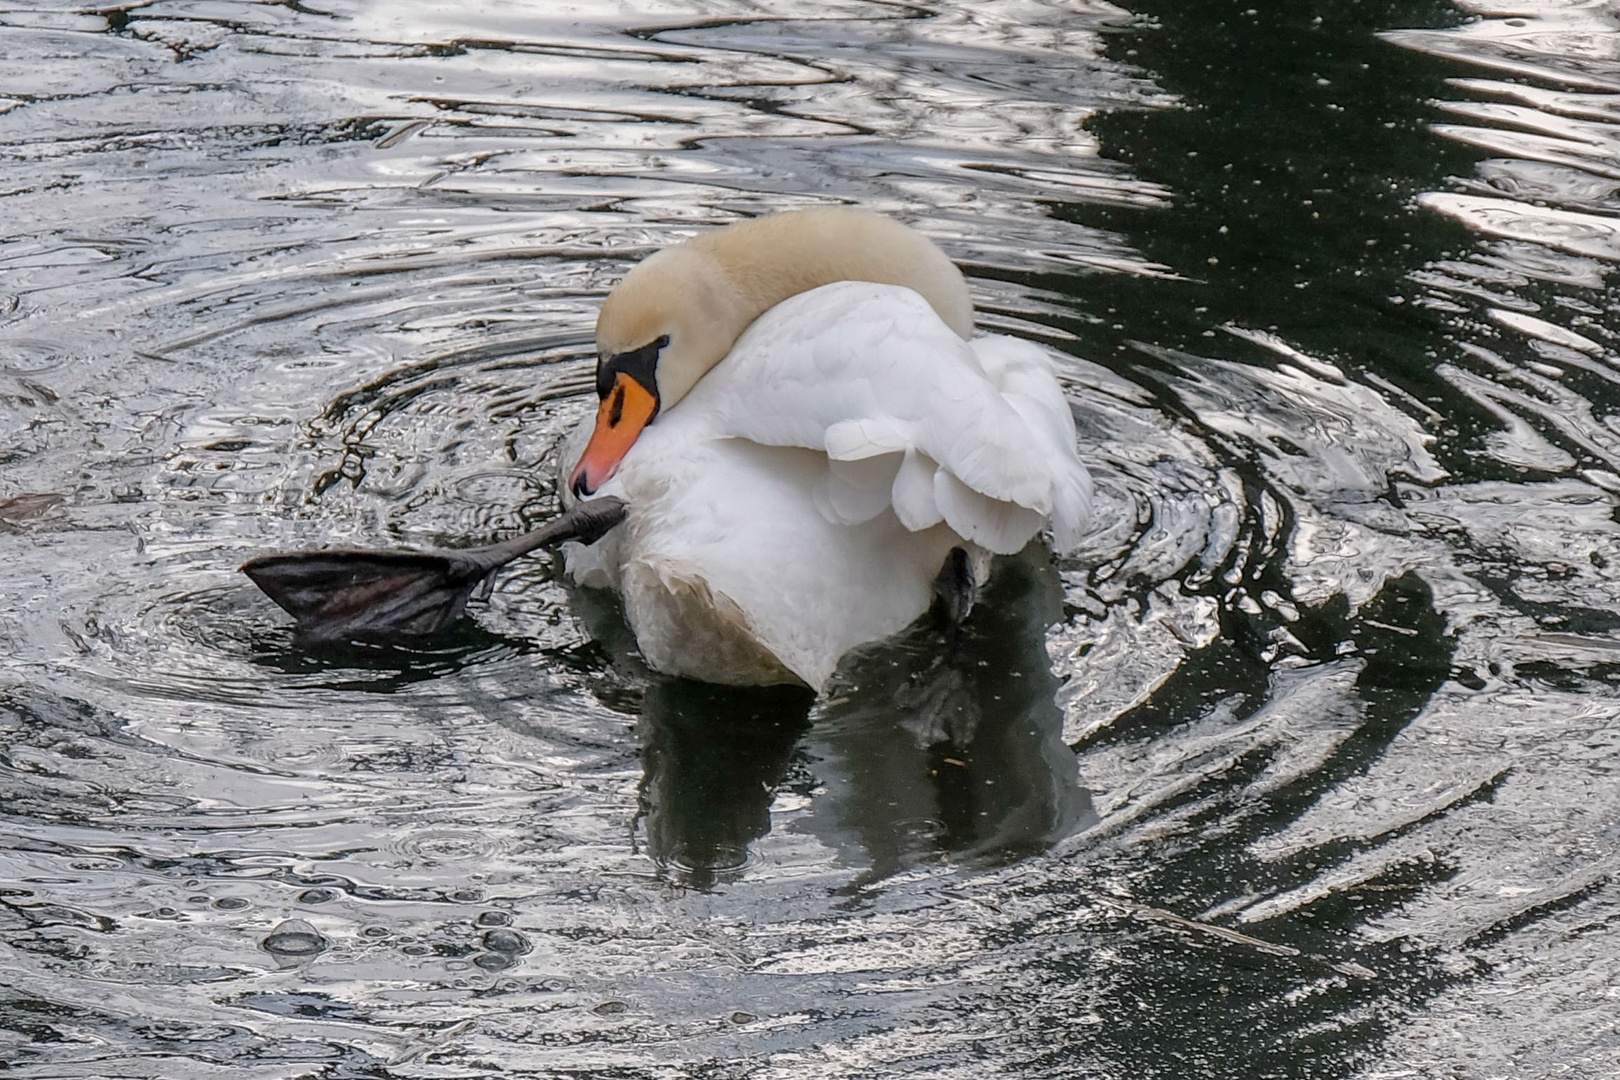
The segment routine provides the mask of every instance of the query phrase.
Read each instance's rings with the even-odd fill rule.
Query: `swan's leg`
[[[943,612],[952,625],[961,625],[969,615],[975,602],[978,586],[970,557],[965,548],[955,546],[948,554],[934,582],[933,589]]]
[[[971,634],[964,624],[976,600],[978,585],[972,558],[964,547],[950,549],[932,586],[936,599],[915,641],[928,649],[929,662],[914,669],[894,700],[902,707],[901,723],[913,736],[919,749],[942,747],[964,748],[971,742],[979,722],[979,707],[971,688],[974,675],[969,658],[975,655],[967,639]]]

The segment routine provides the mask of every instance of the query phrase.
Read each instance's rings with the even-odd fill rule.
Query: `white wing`
[[[1051,469],[1053,502],[1050,519],[1055,549],[1063,554],[1078,545],[1091,517],[1093,490],[1091,478],[1078,457],[1076,427],[1071,409],[1054,374],[1048,352],[1034,343],[1004,336],[986,336],[971,342],[987,376],[998,388],[1003,398],[1023,419]]]
[[[1043,349],[1006,338],[983,338],[970,344],[957,337],[916,293],[900,287],[845,281],[796,296],[763,315],[678,407],[708,415],[716,436],[742,438],[763,445],[821,450],[829,458],[828,475],[817,504],[833,521],[857,525],[889,509],[913,532],[943,522],[963,538],[996,553],[1015,553],[1050,520],[1059,548],[1073,547],[1089,513],[1090,481],[1076,454],[1072,418]]]

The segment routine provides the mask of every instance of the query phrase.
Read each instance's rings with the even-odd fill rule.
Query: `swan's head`
[[[604,302],[596,325],[597,356],[596,387],[600,401],[593,435],[570,480],[574,493],[587,496],[607,480],[643,429],[663,411],[676,405],[708,370],[721,361],[755,316],[716,259],[688,243],[658,252],[631,270]]]
[[[663,412],[676,406],[708,371],[724,359],[743,332],[764,311],[793,295],[841,280],[867,281],[908,286],[923,295],[952,329],[966,339],[972,332],[972,310],[965,283],[956,267],[928,239],[893,220],[861,211],[818,210],[789,213],[728,226],[656,253],[633,268],[604,301],[596,325],[598,410],[593,434],[569,481],[575,495],[589,495],[607,481],[644,428]]]

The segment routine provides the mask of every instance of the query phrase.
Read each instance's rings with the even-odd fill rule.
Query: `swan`
[[[1045,530],[1060,554],[1076,546],[1091,514],[1092,484],[1077,452],[1074,420],[1043,347],[1006,336],[973,336],[972,305],[962,273],[928,238],[893,219],[861,210],[794,211],[717,228],[655,253],[631,269],[603,302],[596,325],[598,407],[564,443],[565,505],[591,495],[623,498],[627,519],[592,544],[564,544],[566,572],[577,585],[615,590],[642,656],[654,670],[717,684],[801,684],[820,692],[850,649],[897,634],[928,610],[943,580],[947,597],[985,582],[993,555],[1016,553]]]

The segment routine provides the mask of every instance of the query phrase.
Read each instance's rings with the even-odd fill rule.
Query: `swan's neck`
[[[604,362],[642,350],[662,337],[669,340],[657,353],[656,386],[648,386],[664,408],[673,407],[701,377],[729,353],[737,340],[760,315],[795,295],[842,280],[906,286],[924,297],[950,329],[966,340],[972,333],[973,313],[965,280],[948,258],[923,235],[881,215],[849,210],[811,210],[784,214],[720,228],[654,254],[631,270],[604,302],[597,323],[597,345]]]
[[[701,235],[687,243],[698,251],[712,257],[737,291],[749,323],[775,305],[802,292],[840,281],[860,281],[905,286],[921,294],[951,329],[964,339],[972,336],[973,314],[967,287],[959,270],[923,235],[891,219],[875,214],[849,210],[812,210],[784,214],[737,224]]]

